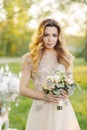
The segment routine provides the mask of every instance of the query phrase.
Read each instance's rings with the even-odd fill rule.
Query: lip
[[[52,42],[48,42],[47,44],[54,44]]]
[[[53,43],[47,43],[47,45],[51,46]]]

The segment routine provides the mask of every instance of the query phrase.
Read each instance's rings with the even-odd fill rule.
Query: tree
[[[34,18],[32,17],[34,16],[30,15],[30,8],[32,8],[32,6],[39,3],[39,0],[37,2],[33,0],[29,1],[20,0],[16,1],[18,0],[11,1],[7,0],[5,1],[3,1],[1,10],[0,11],[2,11],[2,9],[3,9],[5,13],[3,14],[7,17],[5,19],[0,22],[0,39],[1,37],[0,46],[0,53],[1,57],[3,55],[10,56],[19,55],[25,52],[26,51],[24,50],[28,51],[28,45],[31,40],[31,36],[32,36],[34,30],[29,27],[29,22]],[[40,14],[37,15],[37,20],[39,16],[40,18]],[[24,52],[21,52],[21,50],[24,51]],[[46,11],[46,13],[45,16],[47,13]],[[26,44],[26,48],[25,46]]]
[[[56,18],[59,18],[59,13],[61,17],[62,16],[61,22],[63,26],[64,30],[66,30],[68,25],[70,24],[68,18],[69,20],[70,16],[65,18],[64,15],[69,13],[69,15],[74,15],[76,12],[76,10],[71,12],[70,14],[70,10],[73,3],[77,1],[78,2],[80,3],[80,0],[63,0],[65,1],[57,0],[48,0],[44,2],[44,0],[16,0],[12,1],[8,0],[3,0],[2,7],[0,10],[4,14],[6,18],[5,17],[2,21],[0,18],[0,40],[1,38],[0,45],[0,55],[7,55],[9,56],[20,55],[26,51],[28,51],[28,45],[31,40],[31,37],[35,29],[30,28],[30,26],[29,25],[32,20],[35,20],[36,22],[37,23],[43,19],[47,18],[48,16],[50,17],[54,15],[56,11]],[[74,19],[77,24],[77,21],[80,28],[81,26],[81,32],[83,31],[84,34],[85,27],[83,22],[83,26],[82,26],[79,19],[76,19],[80,17],[77,17]],[[25,45],[26,43],[26,48],[25,48],[24,44]],[[22,50],[22,52],[19,51]],[[80,34],[82,33],[77,33]],[[2,11],[3,10],[5,11]]]
[[[1,31],[0,36],[1,40],[0,43],[0,55],[13,56],[19,52],[20,49],[21,51],[22,44],[23,44],[28,41],[25,40],[30,40],[30,37],[33,31],[29,29],[28,31],[27,29],[27,25],[26,27],[27,20],[28,22],[30,18],[27,13],[27,9],[29,8],[30,4],[30,3],[26,5],[26,3],[20,0],[21,1],[17,1],[16,0],[12,1],[4,1],[3,6],[3,8],[6,12],[6,18],[5,20],[0,22],[0,27]]]

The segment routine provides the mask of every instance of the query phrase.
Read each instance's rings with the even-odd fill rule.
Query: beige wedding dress
[[[69,100],[70,99],[65,99],[63,102],[63,110],[57,110],[57,104],[50,102],[43,101],[37,100],[33,100],[33,102],[31,108],[29,112],[28,118],[26,126],[26,130],[80,130],[80,128],[78,122],[76,118],[75,113]],[[41,85],[45,82],[47,76],[50,75],[54,75],[54,74],[56,70],[60,70],[61,72],[65,72],[65,66],[59,63],[55,62],[54,63],[53,68],[51,65],[52,62],[47,60],[48,59],[44,56],[43,60],[41,60],[39,67],[38,72],[35,74],[32,73],[31,77],[32,77],[34,84],[34,88],[42,91]],[[23,59],[24,59],[23,63],[27,64],[27,70],[30,74],[30,71],[32,71],[32,65],[30,63],[30,59],[28,55],[29,54],[26,54]],[[26,68],[24,67],[23,68],[26,72]]]

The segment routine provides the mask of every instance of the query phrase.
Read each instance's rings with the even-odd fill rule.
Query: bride
[[[80,128],[73,109],[68,97],[69,96],[67,92],[62,90],[61,95],[55,95],[51,93],[50,93],[46,95],[45,94],[42,89],[42,85],[45,83],[47,76],[52,75],[54,75],[55,71],[58,70],[68,75],[67,76],[66,80],[69,84],[74,82],[73,81],[73,73],[72,75],[73,67],[73,57],[69,52],[66,47],[62,34],[60,25],[56,20],[52,19],[47,19],[42,21],[37,30],[36,35],[33,40],[33,41],[30,45],[30,52],[24,55],[23,57],[22,70],[22,74],[20,82],[20,94],[28,97],[33,99],[33,102],[31,108],[29,112],[28,118],[26,126],[26,130],[80,130]],[[63,100],[63,110],[58,110],[56,109],[57,105],[58,102],[61,97]],[[30,79],[31,77],[32,79],[34,84],[34,88],[32,89],[28,87]]]

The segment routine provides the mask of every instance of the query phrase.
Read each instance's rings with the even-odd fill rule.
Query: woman
[[[20,92],[21,94],[30,98],[34,99],[29,114],[26,127],[26,130],[80,130],[75,114],[71,105],[68,98],[68,94],[64,91],[62,91],[61,95],[53,95],[51,92],[47,95],[45,95],[42,89],[42,87],[46,80],[47,76],[52,75],[54,75],[55,71],[58,70],[67,74],[67,79],[65,80],[69,83],[72,83],[73,81],[72,71],[73,67],[73,57],[68,51],[65,45],[64,39],[63,39],[62,35],[61,28],[58,22],[53,19],[47,19],[43,21],[42,21],[37,31],[36,36],[33,41],[30,45],[30,52],[24,55],[23,59],[22,70],[22,74],[20,82]],[[58,102],[60,98],[63,98],[64,102],[63,106],[63,110],[57,110],[56,107]],[[34,89],[27,87],[29,83],[30,79],[31,77],[34,83]]]

